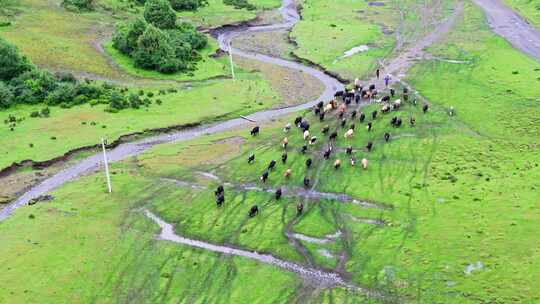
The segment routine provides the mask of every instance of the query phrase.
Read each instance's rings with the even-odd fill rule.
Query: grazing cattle
[[[271,161],[268,166],[268,170],[271,170],[275,168],[276,162],[275,160],[271,160]]]
[[[360,122],[364,122],[365,118],[365,115],[362,111],[359,116],[359,120]]]
[[[390,89],[391,98],[392,97],[396,96],[395,95],[395,90],[394,89]]]
[[[215,191],[214,194],[215,192],[215,196],[218,196],[224,193],[224,189],[222,185],[219,185]]]
[[[254,162],[255,158],[255,156],[256,155],[252,154],[250,155],[249,155],[248,159],[248,163],[250,164]]]
[[[260,130],[259,126],[255,126],[251,131],[252,132],[250,132],[252,136],[256,136],[258,135]]]
[[[309,142],[310,145],[314,145],[316,143],[317,139],[317,138],[316,136],[312,136]]]
[[[353,137],[354,131],[353,129],[349,129],[346,133],[345,131],[344,138],[349,139]]]
[[[304,180],[303,182],[305,187],[309,187],[310,185],[310,179],[306,176],[305,178],[304,176]]]
[[[352,146],[348,146],[346,149],[346,154],[351,155],[353,151],[353,150]]]
[[[407,94],[403,94],[403,98],[405,102],[407,102],[409,98],[409,95]]]
[[[314,108],[314,115],[319,115],[320,113],[320,109],[318,108]]]
[[[304,120],[300,123],[300,127],[304,132],[310,129],[310,125],[308,121]]]
[[[423,109],[423,113],[426,113],[428,111],[429,107],[429,105],[428,104],[424,104]]]
[[[450,116],[454,116],[455,110],[454,112],[454,107],[452,106],[451,105],[448,111],[448,115]]]
[[[363,158],[361,162],[362,166],[362,167],[364,170],[368,168],[368,160],[365,158]]]
[[[221,194],[216,197],[216,203],[219,208],[225,201],[225,198],[222,192]]]
[[[373,147],[373,143],[372,142],[368,142],[368,144],[366,145],[366,149],[368,152],[372,152],[371,151]]]
[[[386,104],[387,105],[385,105],[381,108],[381,112],[383,113],[387,113],[391,110],[390,106]]]
[[[322,130],[322,134],[327,134],[329,131],[329,126],[327,125],[325,125]]]
[[[411,126],[414,126],[416,121],[414,117],[410,117],[409,122]]]
[[[308,130],[305,130],[303,134],[303,136],[304,140],[308,140],[310,138],[310,134]]]
[[[344,116],[344,112],[339,112],[338,114],[338,118],[342,119]]]
[[[332,111],[333,107],[331,103],[330,103],[326,105],[324,109],[324,113],[326,113]]]
[[[354,123],[350,125],[349,129],[355,130],[355,124]]]
[[[287,147],[289,142],[287,137],[285,137],[282,141],[282,146],[285,150]]]
[[[417,99],[416,98],[414,99],[413,100],[412,102],[415,107],[417,104]]]
[[[319,119],[321,122],[324,121],[325,115],[325,113],[323,112],[319,114]]]
[[[291,128],[291,124],[289,123],[287,123],[284,128],[283,130],[285,133],[289,132]]]
[[[354,99],[356,104],[358,104],[360,101],[361,96],[359,94],[355,94]]]
[[[356,160],[353,156],[351,159],[350,157],[350,162],[351,166],[355,166],[356,164]]]
[[[300,153],[301,152],[303,154],[305,154],[307,152],[308,148],[308,147],[309,146],[306,145],[302,146]]]
[[[353,119],[353,121],[356,117],[357,113],[357,111],[355,110],[351,112],[351,119]]]
[[[301,203],[297,205],[297,213],[298,215],[302,214],[304,207],[303,203]]]
[[[321,101],[317,104],[317,108],[322,109],[324,105],[324,103],[325,102]]]
[[[284,177],[287,178],[289,178],[290,177],[292,173],[291,169],[287,169],[284,173]]]
[[[391,119],[391,125],[394,126],[398,118],[399,117],[395,116]]]
[[[326,150],[323,155],[324,159],[329,159],[330,156],[332,151],[330,147],[329,149]]]
[[[372,118],[374,121],[377,117],[378,111],[376,110],[372,112]]]
[[[338,158],[334,163],[334,165],[333,165],[336,170],[340,168],[341,164],[340,158],[339,160]]]
[[[288,155],[286,152],[282,154],[281,159],[283,164],[285,164],[287,161]]]
[[[302,121],[302,117],[300,116],[299,116],[295,118],[294,123],[296,127],[297,125],[297,128]]]
[[[342,119],[340,125],[341,123],[341,127],[345,127],[347,121],[346,118],[344,118]]]
[[[397,118],[396,122],[395,123],[395,127],[399,127],[398,128],[402,125],[402,120],[401,118]]]
[[[278,200],[281,198],[282,194],[282,189],[280,188],[278,188],[275,193],[275,197],[277,201]]]
[[[384,138],[386,142],[388,142],[390,138],[390,133],[386,132],[385,131]]]
[[[269,173],[267,172],[269,171],[266,171],[261,175],[260,179],[264,184],[268,178]]]
[[[396,110],[400,108],[401,104],[401,100],[400,99],[396,99],[398,100],[394,101],[393,108]]]
[[[331,104],[332,109],[336,109],[338,104],[336,99],[334,99],[330,101],[330,106]]]
[[[346,105],[342,103],[342,104],[339,105],[338,109],[338,113],[340,113],[341,114],[346,112],[347,108],[347,106]]]
[[[371,84],[369,87],[369,91],[374,91],[376,88],[375,84]]]
[[[312,159],[310,158],[308,158],[305,163],[307,168],[310,168],[312,164]]]
[[[258,214],[259,210],[258,211],[258,207],[259,206],[255,205],[253,206],[252,206],[248,214],[250,216],[248,217],[253,217]]]
[[[344,91],[340,90],[342,91],[336,91],[335,95],[334,93],[334,98],[341,97],[345,96],[344,95]]]
[[[337,134],[338,136],[337,132],[334,132],[330,134],[329,139],[331,141],[333,141],[337,139]]]
[[[367,125],[367,129],[369,133],[372,129],[372,125],[373,127],[372,122],[369,122]]]
[[[355,78],[354,83],[355,88],[359,88],[360,86],[360,80],[357,78]]]
[[[387,95],[381,98],[381,102],[389,102],[390,100],[390,96]]]
[[[407,87],[403,87],[403,94],[407,94],[408,92],[408,88]]]

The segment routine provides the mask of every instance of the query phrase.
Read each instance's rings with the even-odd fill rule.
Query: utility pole
[[[111,193],[112,191],[110,176],[109,171],[107,158],[105,144],[105,140],[102,138],[101,138],[103,154],[103,156],[105,168],[106,177],[108,186],[108,192]]]
[[[232,75],[233,81],[235,81],[235,76],[233,60],[232,49],[232,43],[233,42],[229,41],[229,55],[231,71]]]

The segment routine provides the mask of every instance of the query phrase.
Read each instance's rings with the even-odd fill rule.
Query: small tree
[[[171,7],[175,10],[180,11],[188,10],[191,11],[196,10],[200,7],[208,4],[209,3],[205,0],[170,0]]]
[[[174,49],[169,43],[168,38],[163,32],[154,26],[150,25],[139,39],[137,49],[133,55],[136,65],[149,69],[159,69],[157,70],[165,69],[168,71],[177,70],[174,63],[176,61]]]
[[[8,108],[11,104],[13,101],[13,92],[12,92],[10,87],[4,83],[5,82],[0,81],[0,109],[3,108]]]
[[[117,49],[121,52],[125,54],[129,55],[135,50],[137,46],[137,42],[139,38],[144,32],[148,24],[142,19],[138,18],[128,23],[120,24],[117,28],[114,34],[113,39],[113,47]]]
[[[28,61],[26,57],[20,55],[17,48],[13,45],[4,40],[5,39],[0,38],[0,80],[8,81],[18,76],[27,71],[31,70],[33,67]]]
[[[144,17],[147,22],[152,24],[161,29],[173,29],[176,25],[176,15],[174,11],[167,0],[148,0],[145,4]]]

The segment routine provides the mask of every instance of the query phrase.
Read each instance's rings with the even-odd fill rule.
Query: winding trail
[[[482,8],[486,15],[489,25],[494,32],[504,38],[517,49],[525,53],[538,60],[540,60],[540,31],[536,28],[528,23],[520,16],[510,8],[504,4],[499,0],[472,0],[475,4]]]
[[[276,266],[290,272],[296,273],[307,282],[323,288],[327,288],[341,286],[351,290],[358,291],[370,297],[379,298],[385,297],[381,293],[361,287],[355,285],[346,281],[339,273],[325,271],[284,260],[276,257],[270,254],[265,254],[254,251],[244,250],[191,239],[180,236],[175,233],[173,225],[166,222],[150,211],[145,209],[143,211],[146,216],[155,222],[159,226],[161,230],[156,239],[169,241],[202,249],[234,256],[238,256],[258,261],[267,264]]]

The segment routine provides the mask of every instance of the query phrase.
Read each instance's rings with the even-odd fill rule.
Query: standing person
[[[384,78],[386,88],[387,86],[388,88],[389,83],[391,78],[389,74],[387,74]]]
[[[376,76],[378,80],[380,77],[380,69],[377,69],[376,72]]]

